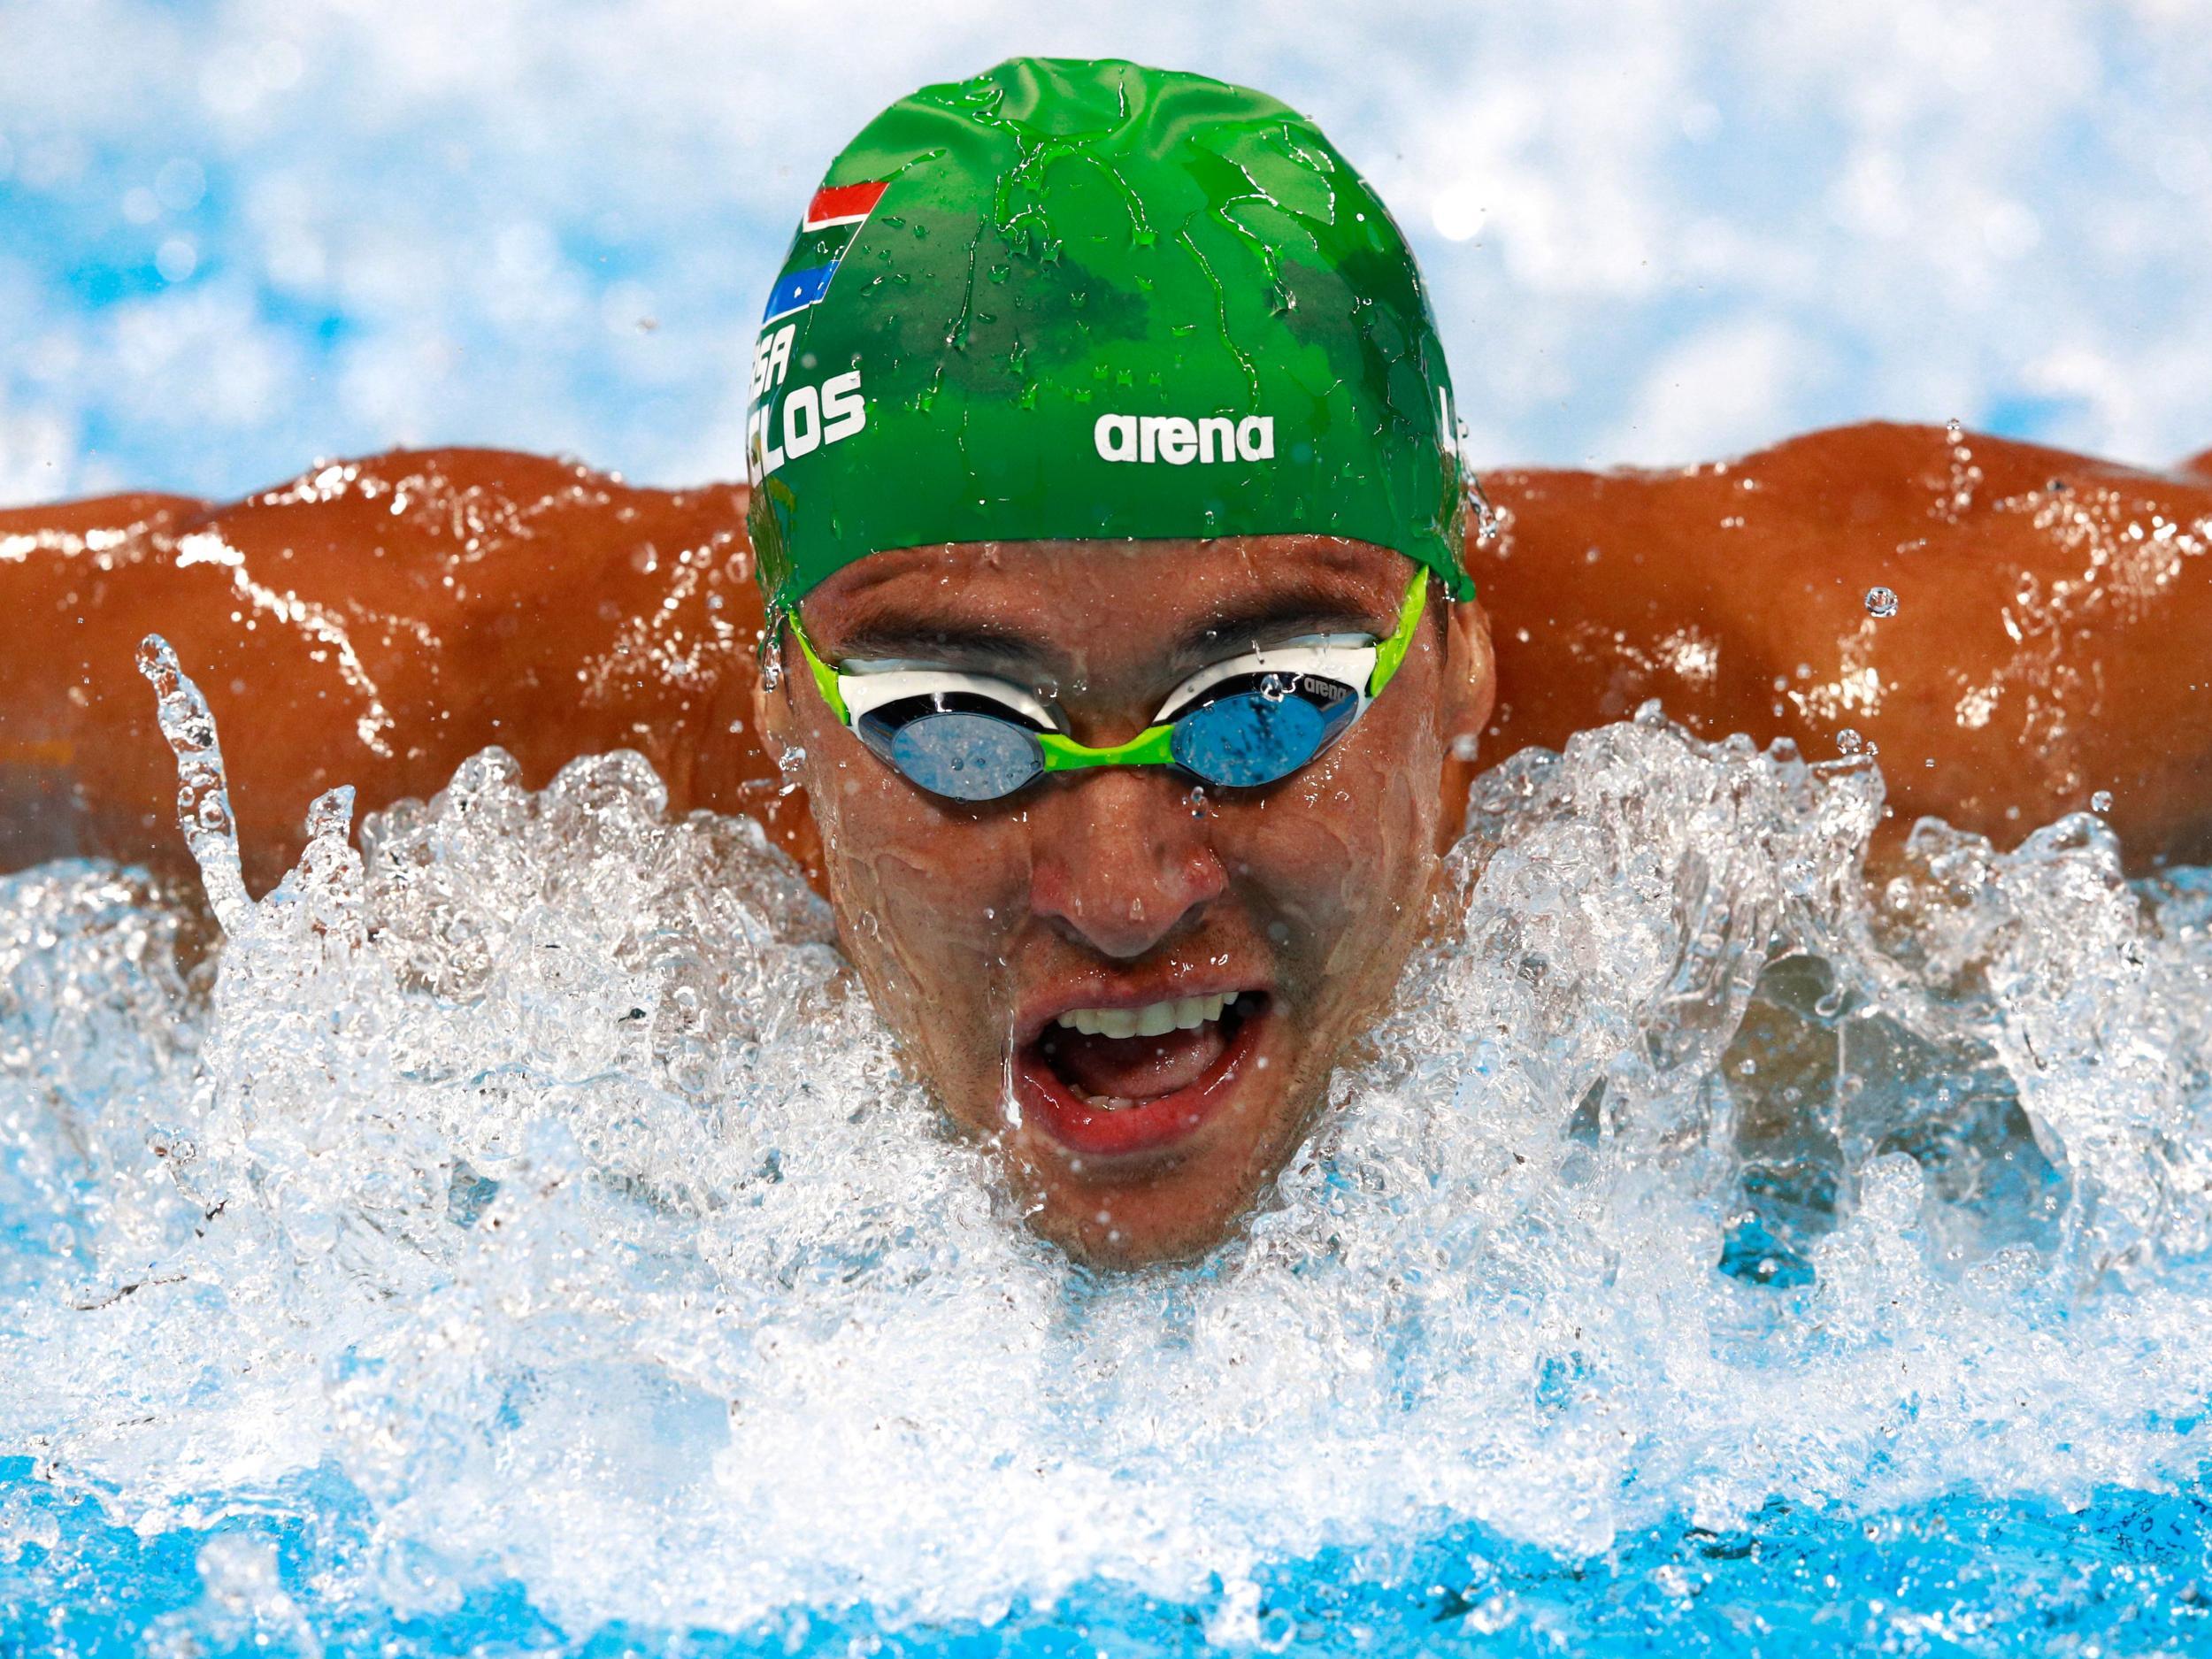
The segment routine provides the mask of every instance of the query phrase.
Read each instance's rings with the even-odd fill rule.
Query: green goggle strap
[[[1056,733],[1035,733],[1048,772],[1102,766],[1158,765],[1173,764],[1171,746],[1174,721],[1150,726],[1124,744],[1094,748]],[[1429,572],[1425,567],[1417,571],[1403,601],[1395,633],[1377,643],[1375,664],[1364,695],[1370,703],[1379,696],[1402,664],[1425,607]],[[841,724],[853,725],[839,687],[841,671],[820,658],[805,631],[795,605],[782,608],[781,616],[798,641],[821,696]]]
[[[840,672],[818,657],[805,631],[795,604],[782,608],[780,619],[788,623],[794,636],[798,641],[821,696],[841,724],[849,726],[853,724],[839,687]],[[772,635],[779,618],[772,617],[769,623]]]

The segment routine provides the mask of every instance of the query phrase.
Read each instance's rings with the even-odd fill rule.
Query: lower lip
[[[1125,1107],[1104,1110],[1087,1104],[1029,1048],[1017,1055],[1012,1069],[1016,1099],[1024,1114],[1067,1150],[1085,1156],[1106,1158],[1167,1149],[1190,1138],[1226,1104],[1237,1081],[1253,1057],[1272,1009],[1263,1008],[1241,1018],[1223,1054],[1209,1074],[1181,1090]]]

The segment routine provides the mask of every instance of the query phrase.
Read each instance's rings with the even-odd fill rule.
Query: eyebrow
[[[1045,647],[1014,630],[963,616],[922,612],[865,622],[847,632],[837,648],[841,659],[953,659],[1031,672],[1046,666],[1051,654]]]
[[[1179,639],[1172,651],[1176,657],[1187,660],[1211,654],[1226,643],[1259,643],[1310,634],[1361,633],[1386,637],[1391,627],[1381,626],[1379,635],[1371,597],[1356,591],[1324,587],[1260,596],[1191,627]]]
[[[1056,666],[1059,652],[1015,628],[953,611],[922,609],[861,622],[841,637],[836,651],[840,658],[941,660],[1035,674]],[[1321,581],[1235,603],[1223,613],[1194,621],[1170,646],[1167,661],[1179,664],[1220,657],[1224,646],[1244,646],[1318,633],[1389,634],[1388,625],[1378,625],[1372,596],[1350,585]]]

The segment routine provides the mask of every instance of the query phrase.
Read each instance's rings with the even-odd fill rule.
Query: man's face
[[[1305,769],[1263,788],[1212,788],[1170,768],[1104,768],[1050,775],[1003,801],[964,804],[926,793],[872,753],[831,713],[787,637],[780,686],[761,692],[762,726],[797,762],[821,833],[830,890],[844,944],[882,1013],[957,1125],[999,1145],[1038,1230],[1087,1259],[1123,1264],[1192,1255],[1220,1240],[1296,1147],[1321,1106],[1331,1066],[1379,1012],[1422,926],[1442,843],[1451,741],[1480,729],[1491,701],[1487,634],[1474,606],[1445,606],[1433,599],[1396,677],[1347,734]],[[1094,747],[1122,742],[1146,728],[1179,683],[1207,664],[1305,634],[1392,633],[1415,566],[1401,554],[1331,537],[1255,537],[1207,541],[974,544],[885,552],[848,566],[803,600],[808,633],[826,661],[902,659],[986,674],[1019,685],[1064,711],[1071,736]]]

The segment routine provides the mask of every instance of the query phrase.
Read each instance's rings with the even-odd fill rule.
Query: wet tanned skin
[[[1405,672],[1337,752],[1254,802],[1218,800],[1197,820],[1165,775],[1102,772],[1046,786],[1021,807],[947,814],[898,780],[826,718],[803,675],[755,710],[758,618],[738,487],[662,493],[534,457],[465,449],[377,457],[228,507],[144,495],[0,512],[0,865],[82,853],[181,869],[173,766],[132,657],[145,632],[170,637],[221,722],[250,881],[266,887],[296,857],[306,804],[331,784],[355,783],[364,810],[441,787],[461,759],[492,742],[515,752],[534,787],[573,756],[632,746],[667,779],[672,809],[757,812],[832,895],[860,971],[958,1120],[993,1133],[1010,998],[1084,972],[1133,974],[1198,949],[1272,977],[1297,1033],[1278,1081],[1239,1099],[1162,1168],[1076,1171],[1018,1136],[1015,1158],[1052,1234],[1109,1259],[1184,1251],[1226,1229],[1294,1141],[1333,1055],[1371,1016],[1408,945],[1436,844],[1450,838],[1473,766],[1625,716],[1648,696],[1705,736],[1792,737],[1812,757],[1832,755],[1847,726],[1879,745],[1898,832],[1928,812],[2006,843],[2104,789],[2133,867],[2212,859],[2212,479],[2204,461],[2165,475],[1933,428],[1873,425],[1810,435],[1725,466],[1636,473],[1506,472],[1485,479],[1501,524],[1468,555],[1483,601],[1429,622]],[[1233,546],[1079,562],[1041,546],[889,555],[816,590],[807,616],[834,652],[842,604],[955,591],[1055,650],[1079,737],[1124,738],[1157,707],[1142,628],[1232,600],[1266,572]],[[1406,567],[1395,556],[1350,549],[1371,624],[1388,623]],[[759,714],[787,723],[815,800],[779,795]],[[1486,623],[1497,696],[1473,764],[1441,747],[1487,697]],[[1863,596],[1878,585],[1900,595],[1894,618],[1870,618]],[[1299,557],[1343,560],[1344,544],[1311,544]],[[839,841],[826,875],[817,817]],[[1267,926],[1303,911],[1286,943]]]
[[[1875,424],[1811,434],[1732,464],[1663,472],[1504,472],[1484,480],[1507,526],[1469,558],[1495,628],[1501,702],[1484,745],[1486,764],[1527,744],[1560,748],[1574,731],[1624,717],[1650,696],[1701,736],[1792,737],[1813,759],[1832,757],[1847,727],[1878,747],[1895,835],[1926,814],[1988,835],[2001,846],[2109,791],[2108,818],[2133,869],[2212,861],[2212,451],[2162,475],[2033,446],[1918,426]],[[1878,585],[1898,595],[1894,616],[1870,617],[1864,597]]]
[[[627,746],[651,758],[678,812],[697,807],[761,815],[810,869],[816,865],[804,803],[777,795],[778,775],[748,726],[760,612],[743,526],[743,488],[642,491],[579,466],[512,452],[455,449],[391,455],[311,472],[291,485],[227,506],[144,495],[0,511],[0,868],[75,854],[108,856],[188,874],[174,822],[174,768],[134,659],[140,638],[160,631],[206,694],[221,729],[250,884],[272,886],[297,856],[305,806],[325,787],[355,783],[361,811],[441,789],[459,761],[491,743],[514,753],[534,788],[575,757]]]
[[[1267,789],[1199,791],[1168,768],[1098,769],[1048,780],[1006,801],[973,805],[941,800],[910,785],[837,722],[787,640],[781,685],[757,700],[772,742],[794,749],[823,840],[843,941],[875,1001],[962,1128],[1002,1144],[1038,1229],[1091,1261],[1121,1263],[1195,1254],[1225,1233],[1297,1145],[1323,1095],[1330,1065],[1380,1012],[1424,921],[1439,859],[1456,823],[1439,787],[1453,739],[1479,733],[1490,710],[1493,665],[1478,612],[1432,603],[1395,679],[1347,735],[1302,772]],[[846,568],[806,597],[809,635],[827,657],[916,657],[1018,681],[1065,712],[1072,736],[1094,747],[1125,741],[1146,727],[1180,680],[1211,660],[1306,633],[1390,634],[1415,566],[1401,554],[1317,536],[1238,538],[1210,541],[1054,543],[898,550]],[[1006,1064],[1027,1028],[1066,1007],[1151,1002],[1228,987],[1265,994],[1254,1056],[1239,1067],[1225,1106],[1172,1147],[1109,1161],[1071,1153],[1033,1119],[1009,1118]],[[1285,621],[1218,634],[1203,650],[1177,655],[1177,641],[1272,607]],[[941,642],[980,633],[1022,648],[1011,660]]]

